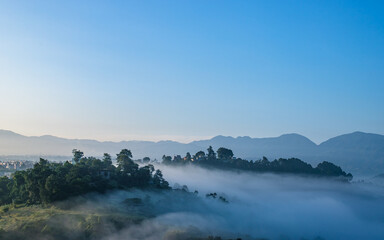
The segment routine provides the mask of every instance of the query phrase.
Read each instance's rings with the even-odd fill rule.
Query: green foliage
[[[164,154],[162,158],[163,164],[171,164],[172,160],[171,156],[166,156]]]
[[[142,160],[143,163],[148,163],[152,160],[148,157],[144,157]]]
[[[76,163],[78,163],[80,160],[84,155],[84,153],[79,150],[75,149],[72,150],[73,157],[73,161]]]
[[[202,151],[197,152],[194,156],[194,160],[198,161],[199,160],[203,160],[205,157],[205,153]]]
[[[123,149],[117,156],[118,167],[113,166],[111,158],[109,154],[104,154],[103,160],[92,157],[84,157],[81,151],[73,149],[75,165],[68,162],[62,163],[51,163],[44,159],[42,159],[31,168],[23,171],[18,171],[13,174],[11,179],[4,177],[0,178],[0,205],[12,203],[39,204],[44,204],[92,192],[96,192],[103,193],[108,190],[118,188],[128,188],[132,187],[145,188],[151,187],[164,188],[168,188],[168,182],[163,179],[160,169],[155,172],[153,165],[147,165],[141,168],[131,160],[132,154],[128,149]]]
[[[184,156],[184,161],[189,162],[191,161],[192,157],[190,153],[188,152],[187,151],[185,158]]]
[[[53,205],[46,207],[39,205],[25,206],[17,208],[11,208],[7,206],[0,207],[0,211],[7,207],[9,210],[1,214],[0,223],[0,239],[9,240],[28,239],[37,240],[46,239],[65,240],[80,239],[84,240],[89,239],[105,239],[108,235],[120,230],[125,227],[135,224],[141,223],[146,217],[144,216],[123,212],[116,208],[112,208],[104,209],[100,207],[89,207],[89,209],[80,208],[66,209],[62,209]]]
[[[208,146],[210,147],[206,150],[208,151],[207,157],[209,161],[216,160],[216,154],[213,149],[212,146]]]
[[[11,181],[9,178],[5,177],[0,177],[0,205],[8,204],[11,203],[10,192],[10,187]]]
[[[284,173],[316,176],[332,178],[344,181],[351,181],[353,177],[350,173],[346,173],[339,167],[329,162],[321,162],[315,169],[309,164],[299,159],[295,158],[284,159],[282,158],[270,161],[264,156],[261,160],[253,161],[244,160],[240,158],[235,158],[232,150],[222,147],[217,150],[217,159],[216,154],[211,146],[208,149],[207,156],[204,152],[200,151],[195,154],[193,161],[181,161],[176,156],[172,162],[171,158],[163,157],[163,162],[169,165],[179,165],[182,163],[188,163],[208,167],[212,167],[231,170],[235,169],[258,172],[265,172]]]
[[[232,150],[226,148],[220,147],[217,151],[217,155],[219,159],[232,159],[234,155],[232,151]]]
[[[103,161],[106,167],[107,166],[109,169],[111,165],[112,167],[112,159],[110,154],[106,153],[104,153],[103,157]]]
[[[335,165],[332,163],[325,161],[321,163],[316,167],[317,171],[323,175],[334,177],[337,177],[342,176],[346,177],[348,181],[352,180],[353,177],[351,173],[346,174],[340,167]]]
[[[169,188],[169,184],[163,177],[163,175],[161,171],[160,170],[156,170],[155,175],[154,173],[153,181],[154,185],[158,188]]]
[[[117,156],[118,169],[126,173],[131,173],[137,170],[138,166],[138,165],[134,163],[132,159],[132,155],[131,151],[127,149],[123,149]]]

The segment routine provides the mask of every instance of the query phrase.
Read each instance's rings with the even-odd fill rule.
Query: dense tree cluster
[[[55,163],[42,159],[31,168],[26,170],[15,172],[11,178],[4,177],[0,178],[0,205],[12,203],[21,203],[32,204],[47,203],[68,198],[68,197],[77,196],[91,192],[98,192],[102,193],[111,189],[122,189],[134,187],[139,188],[148,188],[148,187],[168,189],[170,184],[164,179],[160,170],[155,170],[151,164],[141,167],[132,160],[132,154],[130,150],[124,149],[117,155],[117,166],[112,165],[112,157],[108,154],[104,154],[103,160],[92,157],[84,157],[84,153],[74,148],[72,163],[68,162],[62,163]]]
[[[232,150],[222,147],[218,149],[216,154],[211,146],[207,150],[207,155],[202,151],[197,152],[192,158],[189,153],[183,158],[179,155],[173,157],[169,156],[163,156],[163,164],[174,165],[192,164],[196,165],[226,169],[234,169],[261,172],[287,173],[296,174],[320,176],[334,178],[344,181],[348,181],[352,180],[352,175],[349,173],[345,173],[340,167],[335,165],[332,163],[325,161],[319,164],[314,168],[309,164],[299,159],[295,158],[284,159],[282,158],[270,161],[265,157],[262,159],[255,161],[249,161],[234,157]]]

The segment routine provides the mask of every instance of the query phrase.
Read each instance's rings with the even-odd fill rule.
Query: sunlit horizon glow
[[[1,1],[0,7],[0,129],[5,129],[29,136],[52,135],[67,138],[92,139],[103,141],[144,140],[173,140],[183,142],[210,138],[217,135],[232,136],[275,137],[288,133],[298,133],[317,143],[338,135],[359,131],[384,134],[384,14],[384,3],[380,1],[319,1],[315,2],[275,1],[246,1],[242,2],[224,1],[145,1],[84,2],[68,1],[57,3],[46,1]]]
[[[139,135],[126,135],[118,134],[116,135],[106,134],[106,136],[94,135],[85,136],[81,135],[76,136],[72,134],[54,135],[56,134],[42,133],[44,134],[38,133],[18,132],[8,129],[0,129],[1,130],[10,131],[16,134],[19,134],[28,137],[34,137],[51,136],[61,138],[71,139],[88,140],[95,140],[101,142],[110,142],[133,141],[149,141],[153,142],[168,141],[175,141],[181,143],[189,143],[194,141],[203,140],[207,140],[217,136],[190,136],[168,135],[161,135],[155,136],[147,135],[149,136]]]

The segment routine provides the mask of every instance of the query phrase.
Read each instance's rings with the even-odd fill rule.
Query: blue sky
[[[263,137],[295,132],[304,135],[317,142],[341,134],[360,130],[384,135],[384,1],[372,1],[64,1],[60,3],[53,1],[0,1],[0,127],[28,135],[54,135],[72,138],[91,138],[102,140],[144,139],[149,140],[169,139],[183,141],[220,135]]]

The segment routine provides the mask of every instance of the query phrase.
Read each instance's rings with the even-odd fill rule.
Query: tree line
[[[233,151],[227,148],[221,147],[215,152],[210,145],[206,153],[203,151],[199,151],[192,156],[189,152],[183,157],[177,155],[173,157],[164,155],[162,158],[162,163],[168,165],[183,165],[187,164],[198,165],[206,167],[212,167],[224,169],[234,169],[258,172],[268,172],[277,173],[298,174],[334,178],[343,181],[351,181],[353,177],[351,173],[346,173],[338,166],[330,162],[324,161],[318,164],[315,168],[311,165],[297,158],[288,158],[290,159],[281,158],[270,161],[265,157],[259,160],[254,161],[250,161],[234,157]]]
[[[91,157],[84,157],[84,153],[74,148],[72,163],[68,161],[64,163],[56,163],[40,158],[40,161],[34,164],[33,168],[16,172],[10,177],[0,177],[0,205],[13,203],[40,204],[49,203],[92,192],[104,193],[108,190],[116,189],[139,188],[150,188],[169,189],[169,184],[163,177],[161,170],[155,170],[154,166],[150,164],[141,167],[132,160],[132,154],[130,150],[126,149],[121,150],[117,155],[117,166],[113,166],[111,155],[105,153],[102,159]]]
[[[151,159],[145,158],[139,162],[147,164],[141,167],[133,160],[131,150],[123,149],[116,156],[117,166],[113,165],[111,155],[105,153],[102,159],[91,157],[85,157],[82,151],[74,148],[72,162],[56,163],[40,158],[40,161],[34,164],[33,168],[16,172],[12,174],[11,178],[5,177],[0,177],[0,205],[12,203],[39,204],[49,203],[92,192],[104,193],[109,190],[118,189],[141,188],[148,188],[169,189],[169,184],[163,177],[162,172],[149,163]],[[168,165],[183,165],[190,164],[205,167],[235,170],[243,170],[257,172],[267,172],[297,174],[334,178],[344,181],[350,181],[352,177],[351,173],[346,173],[338,166],[326,161],[320,163],[314,168],[309,164],[297,158],[286,159],[282,158],[270,161],[265,157],[259,160],[250,161],[235,157],[232,150],[221,147],[215,152],[211,146],[207,149],[207,153],[200,151],[193,155],[187,153],[184,158],[179,155],[173,157],[164,155],[162,163]]]

